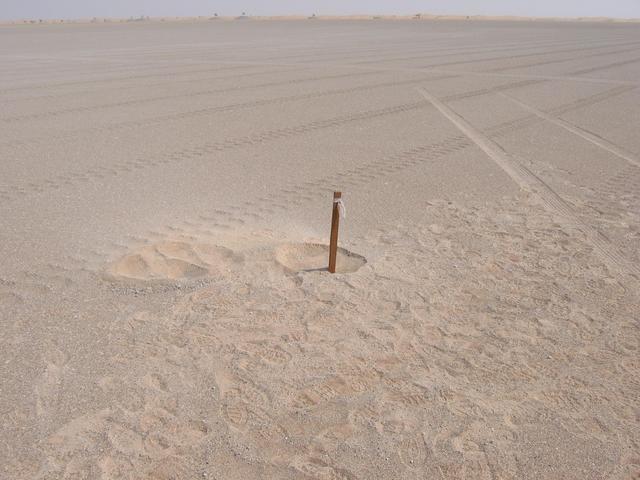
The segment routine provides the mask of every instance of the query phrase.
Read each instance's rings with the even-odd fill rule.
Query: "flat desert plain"
[[[640,475],[640,29],[635,24],[480,21],[221,21],[4,26],[0,28],[0,478],[5,479],[638,479]],[[338,274],[325,271],[333,191],[342,191],[347,214],[341,221]]]

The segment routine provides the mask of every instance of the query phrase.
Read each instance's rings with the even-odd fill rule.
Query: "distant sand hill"
[[[116,23],[172,22],[234,21],[239,20],[268,21],[300,21],[305,20],[358,21],[389,20],[400,21],[417,20],[436,21],[503,21],[536,22],[544,21],[551,22],[587,22],[610,23],[640,23],[640,18],[582,17],[532,17],[510,16],[480,16],[418,14],[412,15],[350,15],[342,16],[320,15],[312,13],[307,16],[296,15],[278,16],[252,16],[248,15],[228,16],[220,16],[213,14],[209,16],[183,17],[150,17],[146,16],[123,18],[98,17],[92,18],[64,19],[34,19],[0,20],[0,25],[22,25],[57,24]]]

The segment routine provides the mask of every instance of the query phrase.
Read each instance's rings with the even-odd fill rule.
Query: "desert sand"
[[[634,479],[640,478],[640,136],[640,32],[635,25],[601,23],[421,21],[297,21],[151,22],[0,26],[0,412],[0,479],[23,479]],[[341,224],[337,274],[325,271],[333,190],[342,190],[347,213]]]

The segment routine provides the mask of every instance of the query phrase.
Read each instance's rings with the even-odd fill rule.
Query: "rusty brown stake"
[[[340,214],[339,202],[341,198],[341,192],[334,192],[333,201],[330,242],[329,253],[329,262],[328,271],[335,274],[336,268],[338,235]]]

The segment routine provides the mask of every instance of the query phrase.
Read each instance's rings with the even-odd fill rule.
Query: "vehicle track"
[[[271,70],[265,70],[258,72],[252,72],[218,76],[207,76],[199,78],[189,78],[169,81],[165,80],[158,82],[147,83],[124,86],[120,85],[88,90],[75,90],[72,92],[55,93],[25,97],[21,97],[3,100],[3,103],[19,103],[24,101],[61,98],[68,97],[75,97],[79,95],[100,93],[110,91],[118,91],[149,88],[156,86],[161,86],[174,85],[182,83],[194,83],[215,80],[222,80],[264,75],[275,74],[299,71],[298,68],[285,69],[281,67]],[[220,71],[217,69],[212,69],[212,71]]]
[[[161,65],[152,63],[142,62],[136,64],[123,62],[117,64],[97,65],[93,63],[77,64],[73,66],[66,67],[60,67],[59,61],[69,61],[64,59],[61,59],[57,62],[50,62],[39,65],[36,69],[27,70],[18,66],[18,70],[12,69],[11,73],[3,76],[3,80],[14,82],[33,81],[34,79],[49,78],[53,75],[88,75],[122,73],[139,70],[139,71],[160,70],[164,69],[175,68],[175,65]]]
[[[409,149],[399,153],[386,156],[380,159],[301,183],[288,183],[270,194],[253,200],[220,206],[206,214],[199,215],[195,218],[185,220],[179,224],[165,226],[169,236],[177,234],[200,234],[205,236],[215,234],[215,230],[226,230],[257,221],[264,221],[271,215],[290,210],[328,195],[335,189],[363,186],[369,183],[426,163],[440,161],[450,155],[464,150],[474,145],[465,135],[460,134],[448,137],[438,142]],[[64,182],[64,186],[72,186],[89,180],[81,174],[70,175]],[[506,123],[515,131],[529,123],[507,122],[490,130],[505,132]],[[179,152],[160,161],[158,165],[186,160]],[[100,263],[105,257],[104,253],[92,251],[84,253]],[[92,170],[97,179],[106,175],[109,169],[101,168]],[[147,162],[121,172],[133,171],[137,168],[147,168],[153,166]],[[131,237],[130,242],[143,244],[147,238]],[[151,238],[163,238],[165,234],[157,232],[148,232]],[[72,259],[79,265],[86,265],[86,258]],[[50,181],[46,186],[51,189],[61,188]],[[202,149],[192,149],[191,153],[196,156],[202,153]],[[232,141],[228,145],[242,145],[242,142]],[[629,191],[629,179],[622,179]],[[131,246],[119,245],[118,249],[125,250]],[[118,175],[121,171],[114,169],[110,175]],[[602,95],[594,96],[599,102],[603,99]],[[571,102],[581,105],[585,102]],[[612,188],[618,188],[617,184]]]
[[[164,226],[168,236],[176,234],[190,234],[211,235],[217,230],[229,230],[255,221],[266,221],[268,217],[317,200],[328,195],[337,188],[352,188],[365,185],[377,180],[381,180],[389,176],[425,163],[441,161],[445,157],[470,147],[472,143],[462,135],[457,135],[438,142],[416,147],[369,162],[303,182],[289,182],[267,195],[246,202],[218,206],[209,212],[190,219],[186,219],[178,224]],[[135,243],[145,243],[145,238],[130,239]],[[155,237],[165,235],[157,232],[148,232]],[[92,252],[94,257],[100,257],[99,252]],[[130,247],[122,246],[123,250]]]
[[[563,217],[567,223],[581,231],[589,240],[603,260],[616,272],[640,278],[640,266],[631,262],[597,229],[583,222],[570,205],[564,201],[561,197],[542,180],[523,165],[514,159],[500,146],[476,129],[461,116],[423,89],[419,89],[420,93],[452,123],[481,149],[522,188],[536,195],[548,210]]]
[[[601,193],[602,198],[608,198],[616,197],[625,198],[640,208],[640,190],[638,187],[640,184],[640,167],[636,165],[629,165],[629,166],[611,178],[604,181],[601,185],[595,188]],[[640,216],[640,209],[635,212]]]
[[[326,52],[326,47],[312,53],[315,60],[318,56],[329,56],[330,59],[337,58],[362,58],[362,53],[368,53],[379,58],[380,54],[393,54],[393,51],[389,52],[380,50],[392,47],[396,50],[402,48],[406,53],[407,44],[404,42],[390,45],[386,43],[374,48],[356,51],[347,51],[339,53],[338,57],[335,57],[335,52]],[[467,45],[463,46],[451,47],[446,44],[442,44],[426,50],[421,47],[415,50],[429,56],[431,52],[453,51],[464,50],[454,55],[473,54],[469,49],[476,50],[480,52],[495,51],[486,49],[490,48],[500,52],[500,49],[511,50],[523,47],[517,43],[513,43],[508,45],[500,44],[494,44],[481,47],[476,47]],[[573,40],[560,43],[553,41],[549,41],[537,42],[533,45],[529,45],[528,48],[534,48],[548,46],[575,45],[584,45],[584,41],[579,41]],[[282,55],[264,58],[264,60],[287,60],[295,58],[307,58],[310,56],[309,52],[295,54],[282,56]],[[441,56],[437,54],[433,56]],[[422,56],[418,58],[426,58]]]
[[[209,115],[215,113],[225,112],[268,105],[281,104],[302,100],[369,90],[397,86],[418,84],[434,77],[420,79],[388,82],[350,87],[341,89],[333,89],[303,94],[237,103],[206,108],[156,117],[148,119],[128,121],[106,126],[91,127],[86,129],[78,130],[61,135],[49,136],[39,139],[18,140],[6,142],[1,146],[8,147],[31,148],[37,144],[49,143],[54,138],[58,140],[76,138],[80,134],[120,131],[124,129],[129,130],[133,128],[147,127],[160,124],[167,121],[179,120]],[[280,85],[286,85],[321,80],[375,74],[366,72],[362,73],[338,75],[327,77],[318,77],[311,79],[290,80],[276,83]],[[258,86],[248,86],[230,87],[226,89],[222,89],[217,93],[263,87],[265,84]]]
[[[545,112],[553,116],[559,116],[570,111],[574,111],[606,100],[625,93],[635,89],[635,87],[629,86],[621,86],[589,96],[585,98],[580,98],[566,104],[555,107]],[[495,137],[503,136],[515,130],[525,128],[539,122],[540,118],[532,114],[521,118],[506,122],[501,123],[488,129],[490,136]]]
[[[98,179],[133,171],[135,169],[146,168],[142,165],[155,166],[168,163],[167,158],[179,158],[192,150],[186,150],[167,154],[160,160],[154,161],[146,160],[142,162],[138,160],[121,162],[110,167],[95,167],[77,172],[58,175],[51,179],[19,185],[4,185],[0,187],[0,198],[6,201],[15,200],[31,194],[41,193],[47,191],[55,190],[94,178]],[[291,127],[264,133],[260,136],[252,137],[241,137],[214,144],[215,148],[211,146],[207,147],[205,151],[219,151],[252,144],[259,143],[265,139],[290,137],[299,127]],[[553,109],[550,113],[557,114],[599,102],[628,91],[634,87],[617,87],[609,91],[596,94]],[[497,125],[488,130],[488,134],[493,137],[497,137],[531,125],[541,120],[534,115],[529,115],[525,117]],[[335,119],[340,124],[348,116]],[[316,125],[317,121],[305,125],[310,126]],[[305,133],[306,126],[302,126],[302,133]],[[361,114],[357,114],[355,118],[359,118]],[[455,95],[448,98],[453,99]]]
[[[430,58],[445,57],[464,55],[473,55],[477,54],[501,52],[515,50],[522,50],[522,45],[515,45],[503,46],[494,45],[491,49],[484,48],[472,47],[472,49],[478,51],[469,52],[468,47],[462,47],[467,49],[461,52],[448,53],[442,54],[441,50],[434,54],[430,54],[431,51],[436,51],[436,49],[428,51],[426,55],[415,55],[400,57],[396,57],[380,59],[379,57],[374,60],[359,61],[351,63],[354,65],[364,65],[389,61],[421,60]],[[554,42],[541,42],[537,44],[526,47],[530,49],[557,46],[559,45]],[[565,43],[568,45],[580,45],[584,46],[584,42],[578,42],[573,41]],[[460,48],[455,49],[460,51]]]
[[[218,142],[214,142],[165,154],[156,159],[143,158],[119,162],[108,167],[98,166],[77,172],[58,175],[52,179],[36,182],[31,182],[23,186],[3,186],[0,190],[0,197],[4,200],[16,199],[31,194],[58,189],[80,183],[85,183],[95,179],[102,179],[141,169],[160,166],[166,164],[199,158],[205,155],[228,150],[296,136],[327,128],[332,128],[359,121],[363,121],[427,107],[427,102],[415,102],[407,104],[400,105],[346,115],[325,120],[320,120],[300,125],[267,131],[259,134],[239,137]]]
[[[505,84],[492,87],[488,87],[468,92],[464,92],[459,94],[453,94],[445,97],[445,100],[449,102],[457,101],[465,99],[489,94],[517,88],[520,88],[545,82],[547,80],[521,80]]]
[[[427,58],[440,57],[438,56],[446,57],[452,55],[472,55],[484,53],[491,53],[496,52],[522,49],[522,44],[518,47],[517,45],[503,46],[494,45],[490,50],[479,48],[477,52],[468,52],[468,51],[457,53],[440,55],[436,54],[432,55],[410,55],[402,57],[396,57],[389,59],[383,59],[377,58],[374,60],[369,60],[354,62],[353,65],[366,65],[388,61],[392,61],[396,60],[400,61],[411,60],[423,60]],[[561,44],[554,42],[544,42],[534,44],[526,48],[537,48],[550,47],[562,45],[584,45],[584,42],[571,41]]]
[[[103,131],[117,131],[123,128],[132,128],[150,126],[166,121],[188,118],[223,111],[230,111],[228,106],[218,106],[190,112],[166,115],[143,120],[123,122],[117,124],[86,129],[52,137],[48,136],[42,140],[34,139],[8,141],[0,145],[6,148],[21,148],[28,149],[42,141],[50,141],[51,139],[74,138],[81,133],[93,133]],[[449,102],[508,90],[548,82],[546,79],[533,79],[531,80],[520,80],[510,83],[447,96],[442,99]],[[353,73],[322,77],[315,77],[308,79],[299,79],[280,82],[270,82],[259,85],[231,87],[218,90],[214,93],[221,93],[261,87],[280,85],[335,78],[347,78],[351,76],[368,75],[373,75],[381,72],[371,72]],[[271,102],[267,99],[266,103],[257,103],[249,102],[233,105],[231,109],[262,105],[267,105]],[[447,74],[424,80],[428,81],[441,80],[451,78],[455,78],[459,75],[451,74]],[[301,98],[294,96],[292,97],[280,97],[284,101],[294,101]],[[620,92],[629,91],[636,87],[630,86],[622,86]],[[334,91],[320,92],[317,96],[332,95]],[[355,90],[348,89],[349,92],[357,91],[358,86]],[[275,103],[282,101],[274,98]],[[385,83],[384,86],[392,86]],[[396,83],[400,86],[404,83]],[[571,104],[569,108],[574,109]]]
[[[276,86],[292,85],[320,80],[345,78],[357,76],[368,76],[378,74],[380,72],[358,72],[356,73],[342,74],[323,77],[318,77],[268,82],[256,85],[246,86],[238,86],[169,95],[165,95],[140,99],[135,99],[90,106],[76,107],[60,110],[10,117],[1,118],[0,121],[6,123],[13,123],[21,121],[55,117],[60,115],[91,112],[112,108],[123,107],[174,99],[191,98],[235,91]],[[264,73],[253,73],[241,75],[243,78],[265,74]],[[279,73],[274,71],[268,73]]]
[[[621,66],[623,66],[639,62],[640,61],[640,57],[635,57],[635,58],[622,61],[613,62],[611,63],[586,69],[578,70],[571,73],[571,75],[583,75],[589,73],[591,73]]]
[[[637,167],[640,167],[640,160],[617,145],[614,144],[605,139],[577,126],[573,125],[566,121],[558,117],[550,115],[535,108],[509,95],[501,93],[500,95],[515,103],[531,113],[542,119],[576,135],[589,142]]]
[[[139,75],[133,75],[96,79],[80,80],[65,82],[58,82],[20,86],[0,89],[0,94],[5,94],[18,91],[32,90],[90,84],[106,83],[139,79],[152,78],[163,78],[175,76],[186,75],[194,73],[202,73],[216,71],[225,71],[251,68],[255,68],[257,65],[248,65],[228,64],[221,68],[217,68],[213,69],[210,67],[203,69],[186,71],[159,73],[154,73]],[[165,67],[175,69],[175,65]],[[131,71],[139,71],[134,66]],[[270,65],[264,65],[265,67]]]
[[[527,68],[531,67],[561,63],[589,58],[611,55],[615,55],[632,51],[638,51],[638,47],[636,46],[635,47],[619,50],[612,52],[600,52],[583,56],[557,60],[548,60],[514,66],[502,67],[486,70],[486,72],[493,73],[501,72],[523,68]],[[639,45],[636,43],[633,45]]]
[[[547,83],[551,81],[547,79],[526,79],[493,87],[488,87],[483,89],[451,95],[443,99],[448,102],[460,100],[493,93],[497,93],[508,90]],[[622,93],[630,91],[636,88],[636,86],[628,85],[623,85],[613,89],[621,89],[620,92]]]
[[[604,48],[611,48],[619,46],[630,44],[638,42],[629,42],[621,44],[602,46],[597,46],[574,48],[570,48],[552,51],[539,52],[506,56],[495,56],[486,58],[455,61],[424,65],[420,68],[435,68],[448,66],[463,65],[493,61],[498,60],[502,60],[506,61],[521,58],[527,58],[537,56],[546,56],[564,53],[573,53],[583,51],[598,50]],[[420,58],[409,58],[406,60],[417,60]]]
[[[572,198],[572,202],[576,207],[577,212],[585,222],[594,224],[607,234],[611,242],[633,262],[640,265],[640,191],[638,187],[640,183],[640,168],[635,165],[629,164],[615,175],[595,185],[590,185],[579,184],[574,186],[581,194],[577,197]]]

